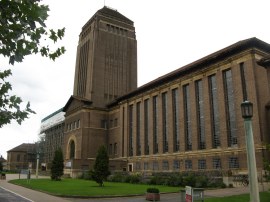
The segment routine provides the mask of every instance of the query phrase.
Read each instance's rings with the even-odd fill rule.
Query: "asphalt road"
[[[15,193],[1,187],[0,188],[0,201],[3,202],[32,202],[32,200],[30,200],[24,197],[17,194],[15,194]]]

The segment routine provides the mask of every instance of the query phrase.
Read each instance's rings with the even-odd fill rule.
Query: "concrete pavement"
[[[134,202],[138,202],[145,201],[145,196],[126,197],[106,198],[91,198],[87,199],[73,198],[64,198],[52,196],[47,194],[29,189],[19,186],[8,183],[7,181],[13,179],[18,179],[18,174],[7,175],[7,180],[0,180],[0,187],[9,190],[18,194],[32,201],[37,202],[85,202],[89,201],[94,202],[106,202],[113,201]],[[237,195],[247,193],[249,193],[249,187],[239,187],[237,188],[216,189],[214,190],[204,190],[205,197],[219,197]],[[173,193],[169,194],[161,194],[161,201],[171,202],[180,201],[180,193]],[[270,183],[263,185],[259,183],[260,191],[265,191],[270,189]],[[32,178],[36,178],[33,175]]]

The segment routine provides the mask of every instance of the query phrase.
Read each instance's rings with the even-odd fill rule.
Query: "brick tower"
[[[98,10],[95,14],[82,28],[79,38],[79,42],[77,50],[76,69],[75,74],[73,96],[80,97],[92,101],[92,106],[97,107],[105,107],[107,103],[122,95],[126,94],[131,91],[137,89],[137,44],[133,22],[115,10],[104,6],[102,9]]]

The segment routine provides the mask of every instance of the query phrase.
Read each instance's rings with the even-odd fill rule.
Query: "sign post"
[[[188,186],[185,187],[186,191],[185,200],[187,202],[193,202],[193,201],[192,194],[193,196],[192,191],[192,187]]]

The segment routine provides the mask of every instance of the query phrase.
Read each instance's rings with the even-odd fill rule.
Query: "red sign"
[[[186,199],[185,197],[186,201],[187,202],[192,202],[192,196],[190,195],[186,195]]]

